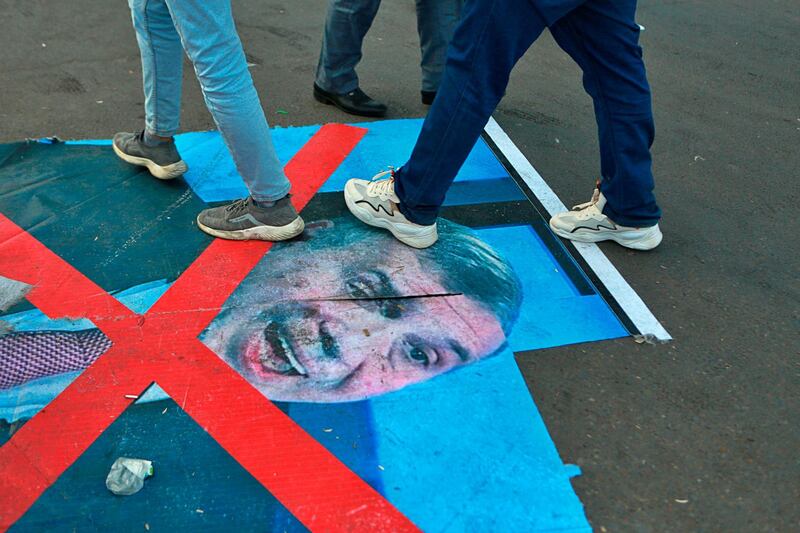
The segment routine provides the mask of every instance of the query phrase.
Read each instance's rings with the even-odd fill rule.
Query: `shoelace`
[[[590,207],[596,204],[599,200],[600,192],[598,188],[595,188],[592,196],[591,201],[580,204],[578,204],[572,207],[572,211],[580,211]]]
[[[226,212],[235,215],[239,214],[247,210],[248,205],[251,197],[245,197],[247,198],[240,199],[233,202],[226,207]]]
[[[600,192],[598,188],[596,188],[593,193],[591,200],[588,202],[576,205],[572,207],[573,216],[580,220],[596,219],[603,216],[599,208],[598,210],[597,204],[600,198]]]
[[[394,194],[393,190],[394,178],[394,169],[390,167],[390,169],[385,171],[380,172],[374,176],[367,188],[367,192],[371,195],[380,197],[381,200],[387,200],[390,196]],[[388,175],[390,176],[388,178],[384,177]]]

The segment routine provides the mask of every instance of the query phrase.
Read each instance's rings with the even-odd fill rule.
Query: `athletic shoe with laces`
[[[289,195],[282,199],[275,202],[272,206],[264,207],[257,205],[251,197],[237,200],[230,204],[204,210],[198,215],[197,220],[198,227],[203,231],[215,237],[233,240],[252,240],[281,241],[291,239],[304,231],[304,223],[292,204]]]
[[[557,214],[550,219],[550,227],[558,235],[564,238],[580,242],[596,242],[608,240],[612,240],[625,247],[638,250],[650,250],[659,245],[662,240],[662,234],[657,224],[650,227],[631,227],[619,225],[602,213],[607,201],[604,196],[599,190],[595,188],[592,199],[588,202],[574,206],[571,211]]]
[[[351,179],[345,184],[344,195],[347,206],[353,215],[366,224],[388,230],[400,241],[415,248],[425,248],[434,244],[438,238],[436,223],[429,225],[421,225],[411,222],[400,212],[398,205],[400,201],[394,190],[394,174],[393,169],[376,174],[371,180]]]
[[[147,167],[151,174],[158,179],[172,179],[180,176],[188,170],[188,166],[181,158],[173,141],[161,143],[155,146],[148,146],[144,141],[144,131],[136,133],[121,132],[114,135],[112,147],[119,158],[127,162],[136,165]]]

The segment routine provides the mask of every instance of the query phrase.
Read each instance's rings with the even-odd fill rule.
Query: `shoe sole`
[[[318,92],[319,91],[314,90],[313,95],[316,101],[326,105],[332,105],[345,112],[352,115],[378,118],[386,116],[386,111],[378,112],[361,112],[343,107],[338,103],[329,97]]]
[[[288,240],[301,234],[304,230],[305,225],[303,219],[299,217],[287,225],[281,226],[261,226],[239,230],[220,230],[204,225],[200,220],[198,215],[197,222],[198,228],[210,235],[219,238],[230,240],[258,240],[275,242]]]
[[[348,208],[353,215],[365,224],[387,230],[398,240],[403,243],[414,248],[423,249],[432,246],[438,239],[438,233],[434,224],[433,230],[425,234],[416,235],[412,235],[401,233],[396,229],[396,226],[387,220],[379,217],[375,217],[370,211],[358,207],[350,196],[345,190],[345,201]]]
[[[118,148],[116,144],[112,143],[115,154],[124,161],[134,165],[146,167],[153,176],[162,180],[168,180],[176,178],[188,171],[188,167],[183,160],[177,162],[166,166],[162,166],[149,159],[130,155],[123,152]]]
[[[603,232],[589,232],[571,233],[556,227],[550,221],[550,229],[557,235],[566,239],[578,242],[585,242],[590,243],[610,240],[615,242],[624,247],[636,250],[645,251],[654,249],[662,242],[663,235],[657,225],[654,226],[655,230],[645,231],[643,235],[632,238],[619,233]]]

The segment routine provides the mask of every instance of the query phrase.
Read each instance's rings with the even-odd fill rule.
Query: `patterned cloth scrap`
[[[79,331],[41,331],[12,333],[0,336],[0,389],[7,389],[41,377],[83,370],[89,366],[112,346],[112,342],[98,328]]]

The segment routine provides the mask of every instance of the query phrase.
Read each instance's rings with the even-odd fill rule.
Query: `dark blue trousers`
[[[506,90],[511,69],[547,26],[557,43],[582,67],[584,88],[593,100],[599,132],[601,189],[608,202],[603,212],[618,224],[639,227],[652,226],[660,220],[661,213],[654,196],[650,149],[654,136],[650,90],[638,41],[640,29],[635,22],[636,0],[468,0],[449,49],[444,77],[435,101],[428,114],[410,159],[396,174],[396,191],[401,201],[400,209],[409,220],[421,224],[432,224],[437,217],[447,191]]]

